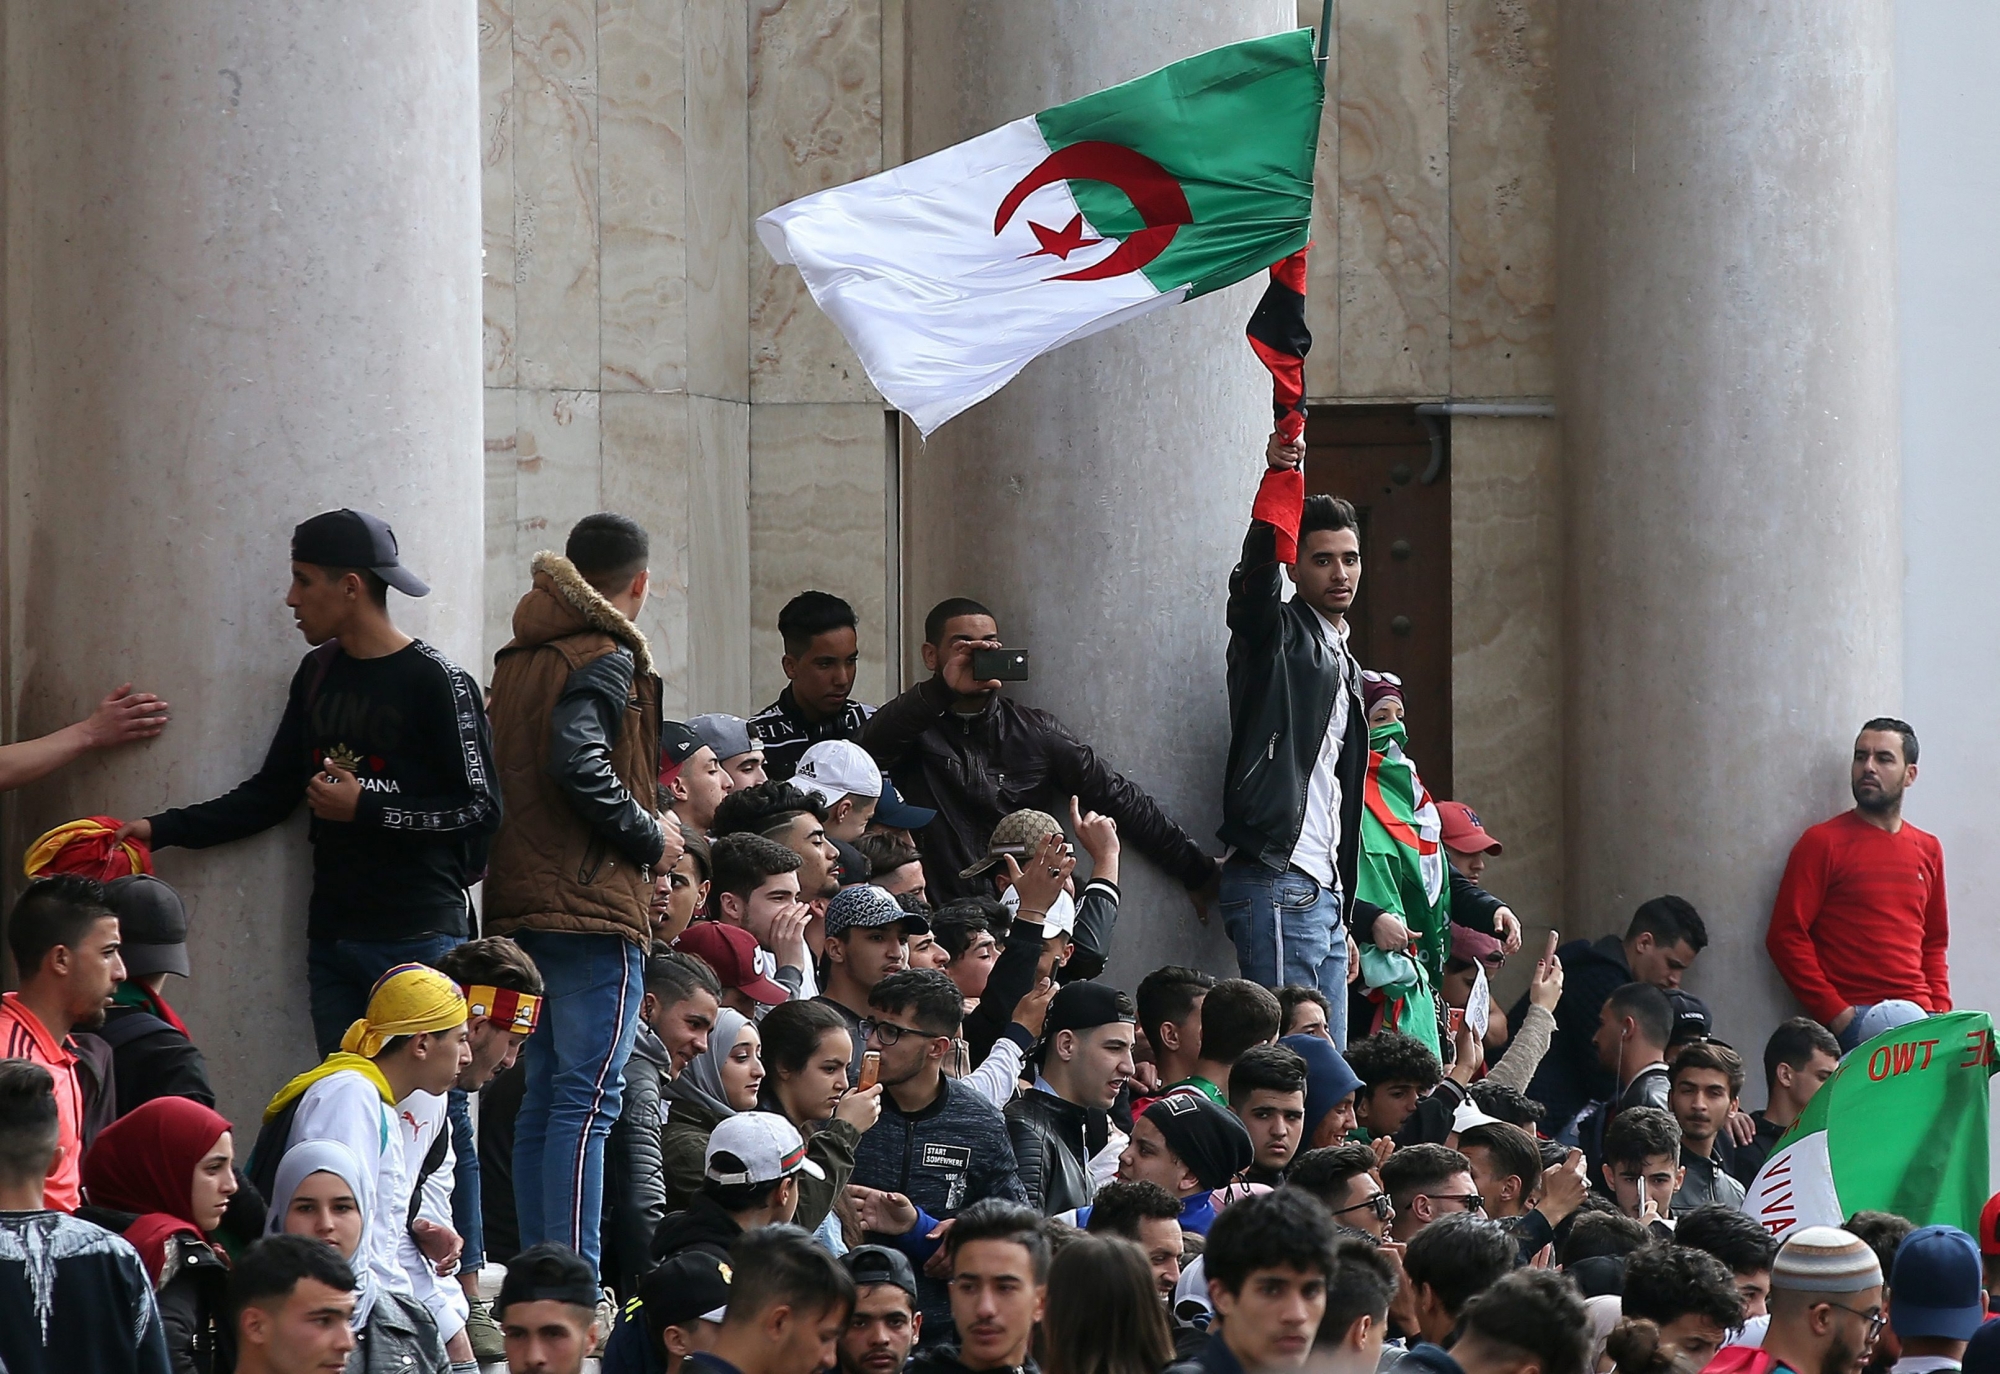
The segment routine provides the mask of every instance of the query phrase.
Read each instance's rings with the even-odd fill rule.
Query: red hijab
[[[148,1101],[102,1130],[83,1162],[82,1177],[90,1205],[141,1214],[124,1235],[139,1253],[156,1285],[163,1267],[167,1240],[181,1232],[205,1239],[191,1217],[194,1170],[232,1125],[214,1110],[187,1098],[163,1097]]]

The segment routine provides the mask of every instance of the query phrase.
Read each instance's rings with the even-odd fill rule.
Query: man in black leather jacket
[[[1254,516],[1229,582],[1227,675],[1232,731],[1219,836],[1232,850],[1222,869],[1221,904],[1225,926],[1237,948],[1242,976],[1271,988],[1289,984],[1316,987],[1327,996],[1334,1043],[1345,1047],[1348,951],[1343,929],[1353,895],[1368,744],[1357,666],[1347,648],[1345,619],[1361,578],[1358,517],[1349,503],[1326,495],[1307,498],[1297,535],[1297,562],[1280,565],[1278,527]],[[1283,444],[1274,434],[1268,453],[1267,485],[1303,461],[1303,444]],[[1392,949],[1408,940],[1399,918],[1378,916],[1372,934]],[[1297,591],[1288,602],[1283,594],[1287,576]]]
[[[1134,1071],[1133,1053],[1136,1037],[1136,1010],[1130,997],[1120,990],[1091,981],[1066,984],[1051,1002],[1047,1016],[1042,1063],[1033,1087],[1010,1102],[1004,1112],[1021,1179],[1032,1205],[1051,1216],[1086,1206],[1096,1191],[1089,1160],[1109,1139],[1107,1112]]]
[[[932,675],[874,712],[860,738],[906,802],[938,811],[919,841],[934,904],[960,897],[990,895],[985,879],[959,872],[984,858],[992,830],[1003,816],[1026,807],[1063,815],[1071,798],[1115,820],[1121,837],[1193,891],[1205,889],[1215,874],[1215,862],[1141,788],[1108,766],[1050,713],[1021,705],[1004,694],[1002,681],[974,679],[970,659],[975,650],[1001,647],[996,620],[984,606],[965,598],[950,598],[926,616],[923,660]]]

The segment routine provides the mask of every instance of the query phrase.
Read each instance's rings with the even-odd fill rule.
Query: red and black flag
[[[1303,432],[1305,421],[1303,366],[1312,341],[1305,317],[1306,249],[1301,249],[1270,268],[1270,282],[1245,331],[1252,349],[1272,374],[1274,422],[1277,433],[1288,442],[1297,440]],[[1273,525],[1277,532],[1277,554],[1280,562],[1291,563],[1297,558],[1297,532],[1304,500],[1304,481],[1301,469],[1267,471],[1253,507],[1252,517]]]

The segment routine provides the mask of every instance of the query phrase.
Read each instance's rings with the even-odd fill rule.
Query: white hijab
[[[314,1173],[325,1172],[340,1178],[349,1188],[359,1209],[363,1228],[354,1256],[348,1257],[356,1278],[356,1303],[353,1325],[357,1330],[364,1324],[374,1304],[375,1292],[368,1260],[368,1227],[375,1210],[375,1180],[371,1172],[363,1168],[351,1149],[340,1142],[320,1139],[299,1142],[286,1151],[277,1169],[267,1225],[267,1234],[283,1234],[292,1201],[305,1180]]]

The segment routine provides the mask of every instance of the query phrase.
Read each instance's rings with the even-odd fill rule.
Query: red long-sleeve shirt
[[[1849,1008],[1891,999],[1908,999],[1934,1013],[1952,1010],[1947,965],[1948,927],[1942,849],[1935,837],[1906,822],[1892,835],[1850,811],[1806,830],[1792,849],[1779,889],[1767,935],[1767,951],[1808,1014],[1825,1023]]]

